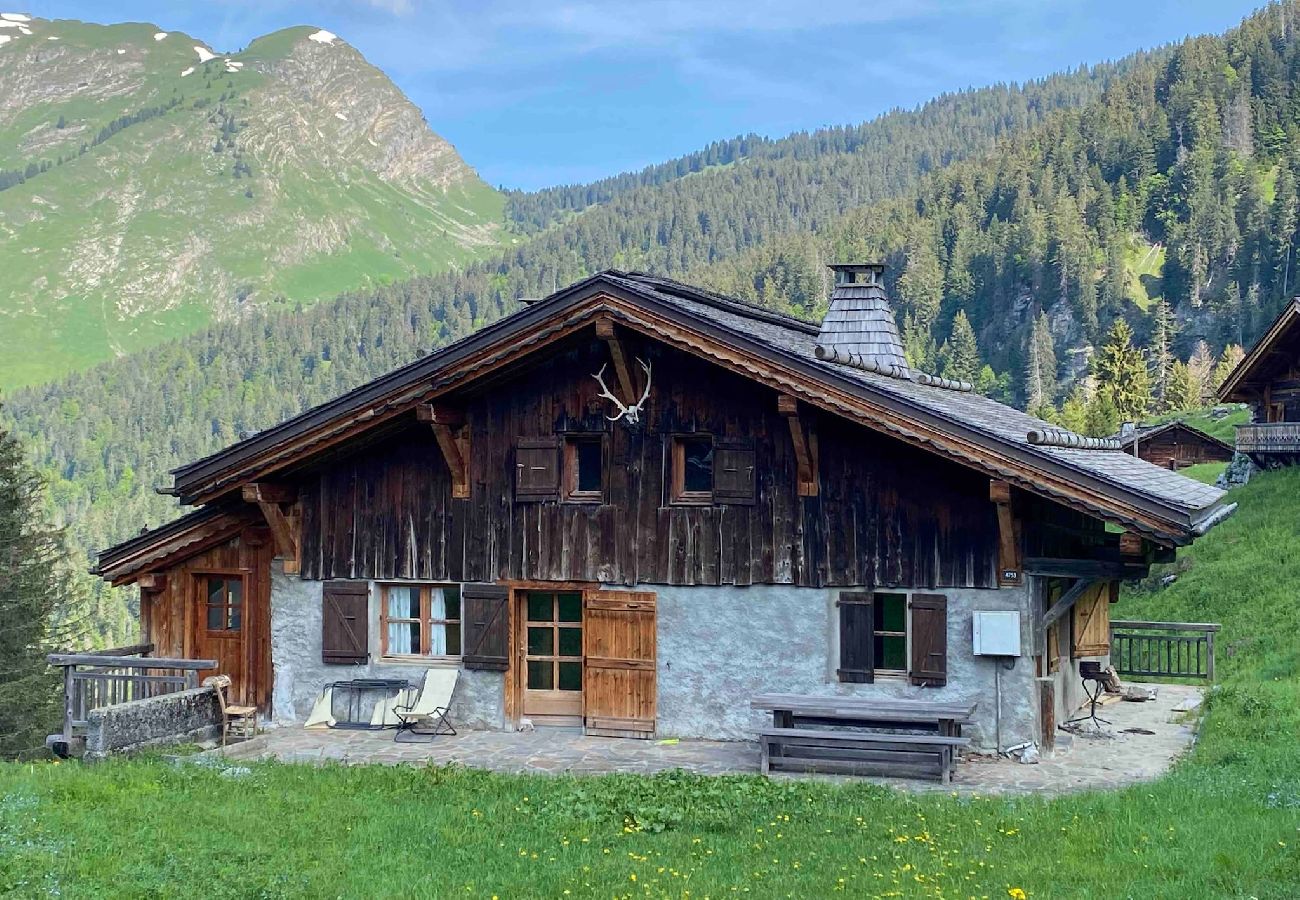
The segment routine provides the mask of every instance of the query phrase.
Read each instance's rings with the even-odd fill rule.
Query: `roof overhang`
[[[109,548],[100,553],[96,565],[89,573],[109,581],[115,586],[132,583],[146,572],[167,567],[229,540],[257,521],[252,511],[214,507],[203,508]]]
[[[1131,453],[1136,442],[1139,446],[1153,439],[1170,431],[1185,431],[1192,437],[1218,447],[1230,455],[1235,452],[1235,447],[1211,435],[1180,420],[1174,420],[1164,424],[1135,432],[1120,439],[1122,449]]]
[[[1287,305],[1242,360],[1225,379],[1216,392],[1217,398],[1222,402],[1251,402],[1259,399],[1259,390],[1251,388],[1252,384],[1271,380],[1268,370],[1273,355],[1278,352],[1277,343],[1287,339],[1293,339],[1300,343],[1300,297]]]
[[[601,274],[579,282],[421,360],[203,460],[175,470],[175,493],[186,503],[209,503],[254,479],[266,478],[396,417],[593,324],[596,317],[607,316],[654,339],[690,352],[819,408],[880,431],[1100,519],[1117,524],[1167,546],[1189,543],[1208,521],[1216,521],[1227,507],[1220,503],[1197,509],[1181,507],[1068,465],[1030,445],[1019,445],[840,373],[814,359],[764,343],[753,336],[691,313],[626,280]]]

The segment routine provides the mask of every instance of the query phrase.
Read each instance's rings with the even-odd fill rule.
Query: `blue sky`
[[[589,180],[659,162],[725,137],[751,132],[774,136],[830,124],[859,123],[895,106],[910,107],[944,91],[1031,78],[1197,34],[1226,30],[1259,4],[1234,0],[807,0],[655,0],[651,2],[603,3],[592,0],[382,0],[204,0],[194,3],[147,0],[10,0],[8,5],[47,18],[154,22],[166,30],[183,30],[224,51],[237,50],[262,33],[297,24],[313,24],[336,32],[389,74],[425,112],[428,120],[490,183],[526,188]]]

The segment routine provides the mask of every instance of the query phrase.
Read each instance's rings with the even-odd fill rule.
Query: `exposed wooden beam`
[[[429,424],[439,424],[454,428],[458,428],[465,423],[465,416],[462,408],[443,403],[427,403],[416,406],[416,416],[418,421]]]
[[[612,319],[607,317],[596,318],[596,332],[598,337],[606,342],[610,352],[621,391],[629,404],[634,403],[638,394],[632,373]]]
[[[470,495],[469,484],[469,451],[467,430],[464,426],[465,416],[462,409],[443,404],[424,404],[416,408],[417,419],[430,425],[451,475],[453,499],[468,499]]]
[[[798,474],[798,496],[817,496],[819,491],[819,475],[817,467],[817,445],[815,433],[805,434],[805,427],[799,414],[799,406],[796,398],[786,394],[778,394],[777,399],[778,412],[786,418],[790,432],[797,462]]]
[[[295,486],[269,482],[257,482],[247,484],[242,487],[242,495],[245,502],[264,503],[293,503],[297,498],[297,490]]]
[[[242,486],[242,496],[245,501],[257,504],[271,532],[276,554],[283,560],[284,572],[288,574],[297,574],[300,567],[298,529],[298,515],[285,508],[295,503],[297,491],[290,486],[259,482]]]
[[[157,572],[149,572],[140,575],[136,580],[137,585],[142,592],[153,592],[165,590],[166,585],[166,574]]]
[[[1097,583],[1097,579],[1085,578],[1079,578],[1043,615],[1043,627],[1048,628],[1069,611],[1080,597],[1091,587]]]
[[[1144,559],[1146,555],[1146,542],[1140,535],[1128,532],[1119,535],[1119,548],[1121,557],[1137,559]]]
[[[1146,577],[1149,573],[1149,566],[1144,563],[1128,563],[1098,560],[1040,558],[1027,558],[1024,562],[1024,572],[1031,575],[1053,577],[1126,580]]]
[[[996,506],[999,536],[998,550],[999,554],[998,580],[1000,586],[1015,586],[1023,583],[1021,551],[1020,546],[1020,525],[1014,509],[1011,485],[1004,480],[992,479],[990,483],[990,499]]]

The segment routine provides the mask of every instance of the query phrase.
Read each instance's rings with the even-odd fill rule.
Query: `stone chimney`
[[[818,359],[851,365],[869,371],[898,378],[912,379],[912,374],[907,363],[891,306],[884,287],[884,265],[875,263],[847,263],[830,265],[836,276],[828,311],[822,323],[815,350]]]

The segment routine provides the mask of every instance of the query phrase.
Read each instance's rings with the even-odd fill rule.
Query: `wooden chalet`
[[[1251,406],[1253,422],[1237,427],[1236,450],[1251,457],[1256,464],[1266,468],[1300,463],[1300,297],[1290,302],[1217,390],[1220,401],[1245,403]]]
[[[1116,435],[1122,450],[1160,467],[1175,470],[1202,463],[1230,462],[1235,451],[1233,446],[1181,421],[1174,420],[1163,424],[1137,428],[1126,434]]]
[[[1033,740],[1078,698],[1077,662],[1108,654],[1108,607],[1119,579],[1137,576],[1231,512],[1221,492],[1120,451],[1116,443],[1080,438],[976,394],[965,384],[912,371],[904,359],[879,265],[843,265],[823,324],[811,324],[677,282],[636,272],[606,271],[571,285],[445,348],[174,473],[173,495],[197,511],[101,553],[97,572],[114,583],[140,585],[143,635],[162,655],[218,658],[237,695],[279,721],[302,721],[327,684],[361,677],[418,680],[430,665],[460,669],[451,716],[460,727],[513,728],[521,722],[580,724],[593,733],[747,738],[762,719],[749,703],[762,690],[976,702],[975,738],[987,744],[997,723],[1008,740]],[[987,611],[1012,612],[1012,659],[978,655],[972,645],[973,618]],[[1002,707],[993,698],[1000,667]]]

